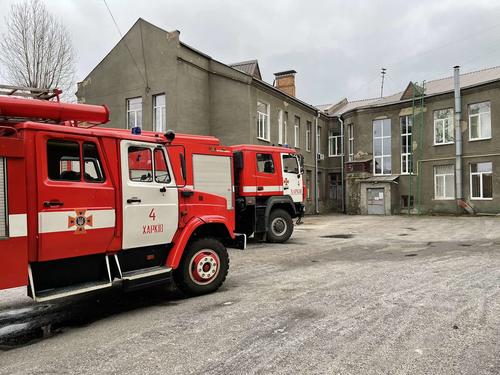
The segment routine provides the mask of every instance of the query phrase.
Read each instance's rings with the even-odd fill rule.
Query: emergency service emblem
[[[92,215],[88,216],[86,216],[86,210],[81,209],[79,210],[75,210],[76,217],[70,216],[68,216],[68,228],[76,227],[75,229],[75,233],[78,234],[82,234],[86,232],[85,226],[89,226],[92,227],[93,225],[93,220]]]
[[[287,179],[286,177],[283,181],[284,186],[287,187],[288,187],[289,183],[288,177]]]

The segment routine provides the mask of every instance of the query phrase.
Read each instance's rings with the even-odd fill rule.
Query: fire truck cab
[[[233,161],[231,151],[218,146],[217,138],[152,133],[133,134],[128,130],[110,129],[84,126],[106,123],[109,116],[107,107],[7,97],[0,97],[0,289],[27,285],[29,295],[38,302],[110,287],[117,280],[130,290],[173,280],[187,294],[197,295],[214,291],[222,285],[228,272],[229,260],[226,246],[244,248],[246,237],[235,234],[235,204],[232,192]]]
[[[295,150],[283,147],[254,145],[238,145],[230,147],[234,153],[236,202],[237,208],[236,231],[249,236],[253,234],[255,238],[272,242],[283,243],[289,239],[293,231],[293,218],[298,218],[298,224],[304,213],[304,201],[305,193],[303,177],[303,159]]]

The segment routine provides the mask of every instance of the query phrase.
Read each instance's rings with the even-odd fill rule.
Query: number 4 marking
[[[154,222],[156,218],[156,216],[155,209],[154,208],[150,211],[149,215],[150,219],[151,217]]]

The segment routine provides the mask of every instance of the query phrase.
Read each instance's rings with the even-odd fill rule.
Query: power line
[[[107,0],[103,0],[104,3],[111,17],[120,36],[124,43],[127,50],[130,55],[130,56],[133,61],[136,68],[147,87],[148,85],[147,81],[139,68],[139,67],[127,43],[123,36],[117,23],[106,1]]]

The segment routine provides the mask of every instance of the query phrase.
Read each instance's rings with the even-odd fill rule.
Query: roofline
[[[414,99],[407,99],[403,100],[378,104],[363,106],[354,108],[339,115],[335,116],[341,118],[345,115],[355,112],[359,110],[364,110],[374,108],[378,108],[395,105],[407,103],[412,101]],[[486,81],[480,83],[462,87],[461,86],[460,90],[467,90],[487,85],[498,82],[500,82],[500,78],[497,79]],[[424,95],[424,98],[433,98],[441,95],[445,95],[449,94],[454,93],[454,89],[444,91],[428,95]]]

